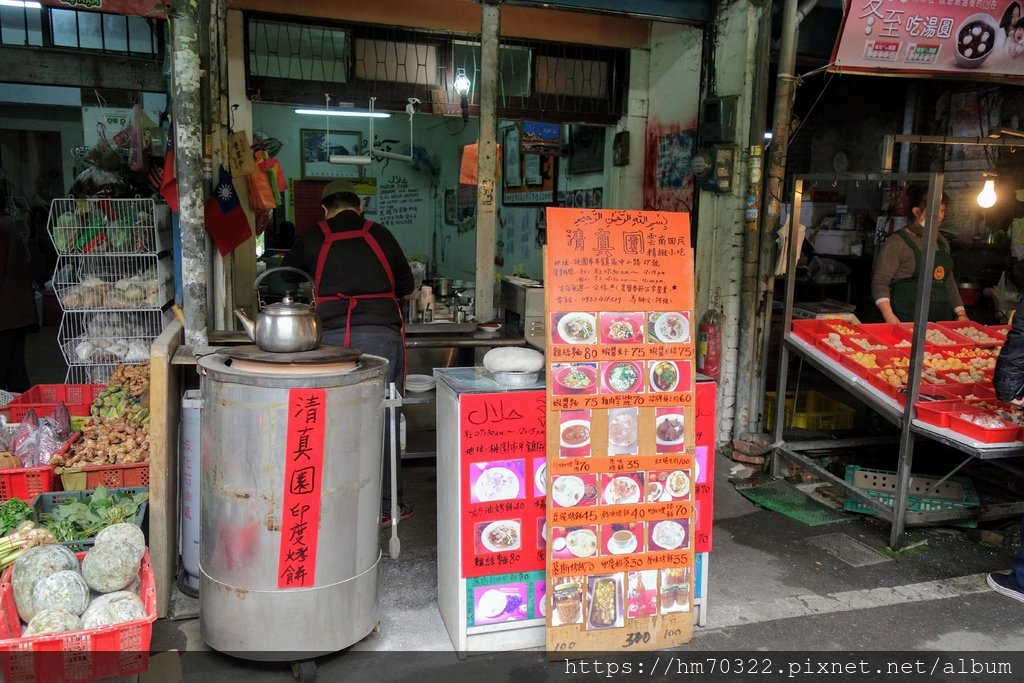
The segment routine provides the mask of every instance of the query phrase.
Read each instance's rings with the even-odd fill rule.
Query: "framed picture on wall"
[[[330,164],[329,159],[331,155],[352,156],[359,156],[362,140],[361,133],[354,131],[330,131],[328,139],[328,131],[316,129],[300,129],[300,140],[301,175],[303,179],[360,178],[363,172],[361,165]]]
[[[570,142],[569,146],[568,173],[573,174],[603,171],[605,139],[605,128],[600,126],[571,125],[569,133]]]

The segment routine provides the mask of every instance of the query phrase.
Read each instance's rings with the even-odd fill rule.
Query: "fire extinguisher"
[[[714,308],[707,311],[701,318],[698,325],[697,348],[697,366],[698,372],[717,380],[720,376],[722,356],[722,329],[724,321],[724,316]]]

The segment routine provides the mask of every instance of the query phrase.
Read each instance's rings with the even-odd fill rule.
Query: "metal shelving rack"
[[[66,382],[76,384],[106,383],[118,363],[142,363],[149,359],[150,347],[167,322],[173,295],[173,277],[171,263],[171,234],[168,208],[149,199],[62,199],[52,201],[48,222],[48,231],[58,255],[52,286],[63,311],[57,340],[68,367]]]
[[[790,227],[784,305],[783,333],[774,419],[774,445],[771,462],[772,473],[778,476],[783,460],[796,463],[812,471],[873,510],[891,524],[890,545],[895,550],[901,546],[906,525],[969,518],[980,520],[1019,516],[1024,512],[1024,502],[1005,503],[974,508],[922,511],[909,511],[908,506],[915,441],[918,436],[944,444],[962,452],[966,457],[939,481],[944,481],[973,459],[992,461],[1024,456],[1024,445],[984,444],[955,432],[930,425],[916,419],[914,407],[918,400],[924,352],[926,325],[916,324],[913,330],[906,402],[903,406],[879,392],[854,374],[836,365],[824,354],[791,334],[796,265],[801,246],[797,241],[799,218],[805,183],[928,183],[929,216],[924,235],[924,243],[932,243],[936,236],[943,175],[938,173],[882,173],[872,174],[808,175],[795,178]],[[785,441],[783,437],[786,392],[791,354],[808,363],[900,429],[895,500],[892,506],[887,505],[830,472],[812,457],[815,451],[857,448],[893,441],[887,437],[866,437],[821,441]],[[923,251],[924,262],[919,269],[918,297],[914,320],[926,320],[930,296],[927,280],[934,267],[934,249]]]

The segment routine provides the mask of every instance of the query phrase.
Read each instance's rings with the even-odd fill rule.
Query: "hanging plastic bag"
[[[247,178],[249,189],[249,198],[250,204],[254,211],[271,210],[277,208],[278,204],[276,200],[268,178],[266,174],[262,172],[249,174]]]
[[[85,156],[84,160],[92,166],[105,171],[117,171],[123,167],[123,161],[119,154],[112,148],[107,139],[106,134],[106,128],[104,124],[97,124],[98,140],[96,144]]]
[[[36,462],[40,465],[44,465],[48,464],[52,456],[62,448],[66,438],[61,438],[59,431],[59,427],[49,418],[44,418],[37,433],[37,451]]]

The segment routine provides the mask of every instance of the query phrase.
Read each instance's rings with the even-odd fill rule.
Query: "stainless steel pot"
[[[452,282],[450,278],[442,277],[434,278],[433,283],[433,291],[436,297],[449,297],[452,293]]]
[[[295,303],[291,296],[286,295],[281,302],[265,306],[261,305],[255,322],[250,319],[240,307],[233,311],[251,339],[261,349],[268,352],[287,353],[310,351],[319,347],[322,336],[322,329],[315,310],[315,295],[312,305]],[[270,274],[281,271],[291,271],[302,275],[316,287],[311,277],[302,270],[291,267],[279,267],[268,269],[257,277],[253,288],[258,290],[259,283]]]

